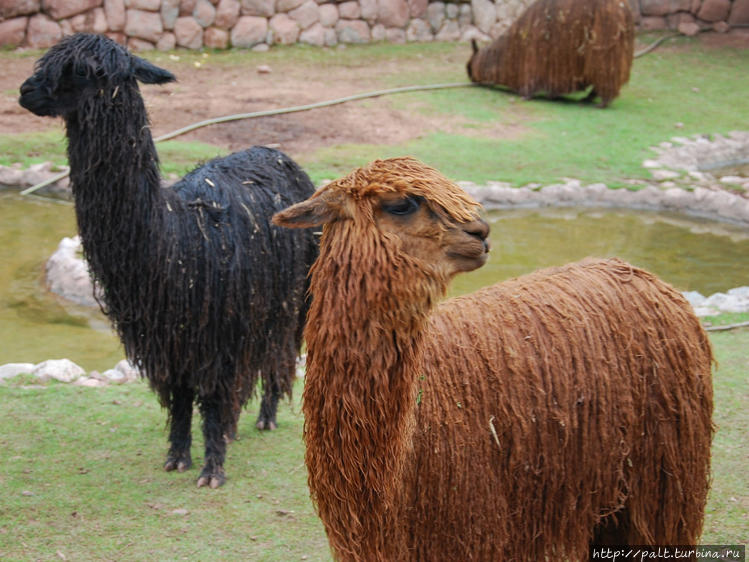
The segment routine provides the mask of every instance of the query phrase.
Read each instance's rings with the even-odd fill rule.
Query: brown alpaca
[[[598,95],[601,99],[600,106],[605,107],[618,95],[621,88],[628,81],[634,54],[634,19],[627,0],[538,0],[525,11],[506,32],[490,45],[479,50],[473,40],[473,54],[467,66],[468,75],[473,82],[504,86],[520,94],[527,99],[542,91],[551,98],[593,87],[586,100],[592,101]]]
[[[408,157],[375,162],[317,191],[312,197],[275,215],[274,223],[292,228],[324,225],[319,258],[311,270],[312,303],[305,332],[309,352],[304,399],[306,458],[310,491],[337,559],[377,561],[426,560],[587,560],[589,544],[694,544],[699,537],[708,487],[712,400],[710,344],[690,306],[678,292],[648,273],[618,260],[589,261],[539,272],[438,304],[454,274],[477,268],[486,261],[488,225],[477,218],[478,204],[436,171]]]

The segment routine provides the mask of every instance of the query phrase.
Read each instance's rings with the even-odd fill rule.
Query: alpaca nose
[[[482,243],[486,252],[490,251],[490,245],[488,239],[490,228],[488,223],[481,219],[478,219],[477,221],[464,225],[463,229],[466,233],[479,239]]]
[[[33,88],[29,82],[29,80],[27,80],[21,85],[20,90],[20,95],[24,95],[30,92]]]

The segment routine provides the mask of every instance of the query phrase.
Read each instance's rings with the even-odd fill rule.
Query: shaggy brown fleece
[[[312,198],[276,215],[273,222],[290,227],[324,223],[320,255],[312,270],[312,303],[305,332],[308,349],[307,378],[304,393],[306,459],[311,493],[338,560],[587,560],[589,544],[694,544],[700,533],[709,480],[712,400],[711,349],[704,330],[681,294],[650,274],[618,260],[593,260],[538,272],[435,305],[451,278],[440,265],[415,258],[404,250],[406,235],[386,231],[380,209],[393,193],[423,197],[428,208],[418,220],[436,223],[435,238],[476,218],[476,204],[439,173],[408,158],[377,162],[317,192]]]
[[[588,99],[600,95],[602,108],[619,95],[620,88],[628,81],[634,54],[634,20],[628,2],[620,0],[539,0],[528,8],[505,33],[488,46],[478,50],[474,42],[474,53],[468,64],[468,73],[471,80],[476,83],[502,85],[528,98],[543,91],[551,98],[593,87]]]

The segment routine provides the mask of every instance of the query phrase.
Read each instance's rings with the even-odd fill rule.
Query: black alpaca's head
[[[105,36],[90,34],[76,34],[65,38],[47,52],[36,64],[34,74],[21,85],[19,102],[21,106],[40,116],[64,116],[75,110],[82,103],[94,96],[116,97],[118,91],[128,88],[137,88],[136,80],[149,84],[162,84],[176,79],[171,73],[129,53],[126,49]]]

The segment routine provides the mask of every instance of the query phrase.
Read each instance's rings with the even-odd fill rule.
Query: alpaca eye
[[[390,214],[398,216],[405,216],[414,213],[420,206],[423,199],[420,197],[410,196],[400,201],[389,203],[383,203],[382,207],[384,211]]]

